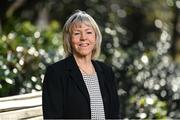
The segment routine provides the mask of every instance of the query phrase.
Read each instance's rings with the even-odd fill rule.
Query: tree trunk
[[[173,29],[172,38],[172,42],[170,52],[172,56],[172,58],[176,61],[178,57],[180,54],[180,53],[177,52],[179,51],[177,51],[180,46],[180,45],[177,44],[180,43],[180,35],[178,31],[180,31],[180,28],[178,28],[178,24],[180,24],[178,18],[179,20],[179,16],[180,14],[179,13],[180,11],[175,5],[173,9],[174,13],[173,11],[174,15],[174,18],[172,22],[173,24]]]

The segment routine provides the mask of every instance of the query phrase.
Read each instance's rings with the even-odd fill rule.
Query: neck
[[[88,66],[92,64],[91,61],[91,56],[83,56],[81,57],[74,55],[74,57],[78,65],[83,66]]]
[[[91,57],[77,57],[75,54],[74,56],[75,60],[79,68],[82,73],[90,74],[94,74],[95,72],[93,65],[91,61]]]

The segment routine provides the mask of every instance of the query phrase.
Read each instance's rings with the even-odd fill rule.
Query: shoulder
[[[108,64],[98,60],[93,61],[99,66],[100,66],[101,69],[106,72],[112,71],[112,65]]]
[[[62,59],[58,61],[47,66],[47,69],[50,69],[54,71],[60,71],[65,70],[66,66],[65,67],[66,63],[65,65],[66,61],[66,57],[65,59]]]
[[[95,67],[97,71],[97,72],[102,73],[102,74],[106,79],[108,81],[113,81],[115,76],[114,71],[112,69],[112,65],[108,64],[104,62],[98,61],[97,60],[93,62],[95,62]]]

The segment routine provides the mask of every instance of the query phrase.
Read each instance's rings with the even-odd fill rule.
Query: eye
[[[88,31],[87,34],[92,34],[92,32],[90,31]]]
[[[75,35],[79,35],[81,33],[77,32],[72,33]]]

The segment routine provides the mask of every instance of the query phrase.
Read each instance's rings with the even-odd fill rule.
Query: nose
[[[85,33],[81,33],[80,40],[84,41],[85,39],[86,41],[86,37]]]

